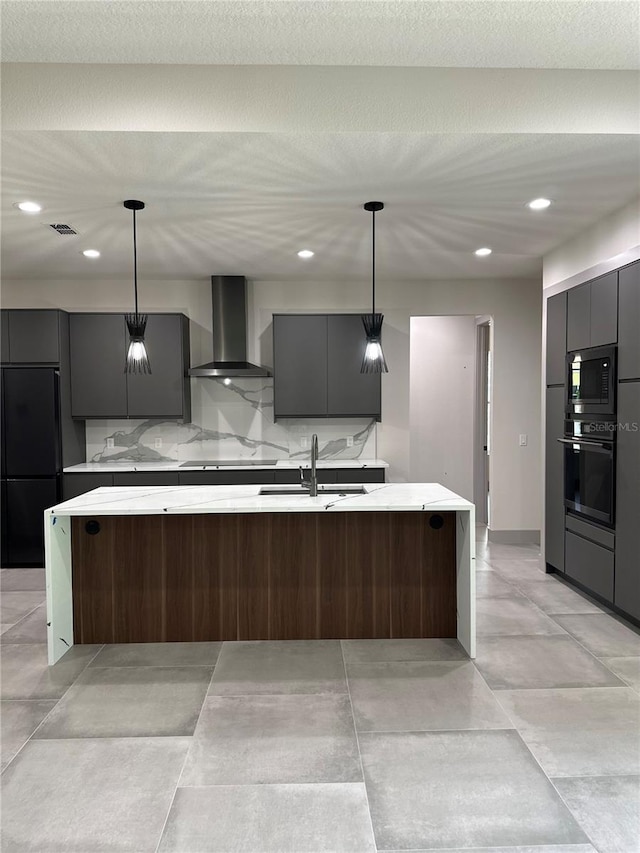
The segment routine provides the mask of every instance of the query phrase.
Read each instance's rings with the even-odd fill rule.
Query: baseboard
[[[496,530],[488,529],[488,540],[500,544],[519,545],[534,544],[540,545],[540,530]]]

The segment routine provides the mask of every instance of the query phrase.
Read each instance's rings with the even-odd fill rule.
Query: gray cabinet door
[[[556,439],[563,437],[564,423],[564,387],[553,387],[546,390],[546,424],[545,497],[545,561],[558,571],[564,571],[564,547],[565,525],[564,489],[564,470],[563,447]]]
[[[179,473],[179,484],[185,486],[212,485],[227,485],[272,484],[276,481],[274,471],[263,469],[253,470],[215,471],[184,471]]]
[[[620,425],[617,441],[616,502],[616,550],[614,603],[635,618],[640,620],[640,432],[638,428],[640,421],[640,382],[621,382],[618,387],[618,421]]]
[[[328,391],[327,412],[329,416],[380,417],[381,403],[381,374],[362,374],[360,370],[366,345],[366,336],[360,315],[328,315],[327,341],[328,359]]]
[[[565,358],[567,351],[567,293],[563,292],[550,297],[547,301],[546,365],[546,385],[560,385],[565,383]]]
[[[113,482],[114,486],[175,486],[179,485],[179,479],[178,472],[150,471],[148,472],[117,472],[113,474]]]
[[[274,417],[327,417],[327,319],[326,315],[273,315],[274,365]]]
[[[70,353],[72,417],[77,418],[127,418],[127,386],[125,370],[126,349],[125,342],[125,322],[122,314],[89,314],[80,313],[70,315]]]
[[[573,533],[567,530],[566,537],[566,574],[590,591],[602,597],[608,602],[612,602],[614,594],[614,552]]]
[[[189,419],[191,413],[185,410],[185,389],[189,380],[185,378],[186,365],[184,355],[185,349],[183,315],[175,314],[150,314],[148,318],[145,337],[145,341],[151,367],[151,374],[128,374],[126,378],[127,384],[127,404],[128,416],[132,418],[182,418]]]
[[[619,275],[619,316],[618,339],[618,373],[619,379],[640,379],[640,261],[620,270]]]
[[[618,272],[615,271],[591,282],[590,307],[590,347],[616,343],[618,336]]]
[[[567,350],[572,351],[589,347],[591,339],[590,327],[591,323],[590,298],[591,294],[590,283],[568,290],[567,299]]]
[[[59,343],[59,312],[55,310],[9,310],[9,354],[11,363],[17,364],[24,363],[58,363],[60,358]]]
[[[113,485],[113,473],[68,473],[62,475],[62,486],[63,500],[67,501],[77,496],[101,487]]]
[[[0,310],[0,319],[1,323],[0,334],[1,358],[2,363],[9,363],[10,359],[9,348],[9,312],[6,310]]]

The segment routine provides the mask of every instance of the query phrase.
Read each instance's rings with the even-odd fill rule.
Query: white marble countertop
[[[108,515],[193,514],[228,513],[347,511],[466,511],[473,509],[473,504],[437,483],[399,483],[395,484],[365,484],[365,494],[351,495],[326,493],[313,497],[297,494],[295,485],[287,488],[291,495],[260,495],[260,485],[224,486],[100,487],[47,510],[47,514],[62,516]],[[348,488],[350,484],[340,484],[342,488]]]
[[[103,473],[126,472],[149,472],[153,471],[166,472],[180,471],[247,470],[274,470],[293,469],[301,467],[309,467],[310,461],[308,457],[299,459],[285,459],[279,460],[274,464],[227,465],[204,461],[200,464],[185,466],[179,461],[172,462],[164,460],[160,461],[137,462],[129,460],[116,460],[100,462],[85,462],[64,468],[62,473]],[[318,461],[317,468],[340,469],[387,468],[389,463],[379,459],[327,459]]]

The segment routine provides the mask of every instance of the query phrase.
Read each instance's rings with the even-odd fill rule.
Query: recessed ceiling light
[[[228,386],[229,385],[231,384],[231,379],[229,378],[225,378],[223,381],[224,385]]]
[[[15,204],[22,212],[31,213],[37,213],[41,211],[42,207],[38,203],[30,201],[26,201]]]
[[[300,258],[304,259],[308,259],[314,256],[314,252],[305,248],[297,253]]]
[[[487,247],[483,247],[476,250],[475,249],[475,254],[482,257],[490,255],[493,251],[491,249]]]
[[[98,250],[92,249],[87,249],[82,252],[82,253],[85,257],[92,258],[96,258],[100,257],[100,253]]]
[[[542,197],[533,200],[528,203],[528,207],[533,210],[543,210],[547,208],[551,205],[551,200]]]

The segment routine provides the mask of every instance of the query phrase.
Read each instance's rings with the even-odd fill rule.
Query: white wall
[[[616,268],[640,257],[640,196],[634,201],[604,218],[547,254],[543,259],[543,286],[545,290],[554,286],[554,292],[564,289],[555,286],[594,267],[593,276],[589,274],[584,280]],[[608,268],[600,268],[604,264],[608,264]]]
[[[414,478],[422,482],[438,482],[470,501],[474,501],[474,448],[476,324],[475,316],[461,315],[457,316],[413,317],[410,322],[410,469]]]
[[[412,316],[461,314],[490,315],[494,318],[494,372],[493,451],[491,463],[492,527],[497,530],[539,530],[541,505],[540,400],[541,282],[533,280],[431,281],[379,282],[378,305],[385,314],[383,342],[390,373],[383,377],[383,420],[378,429],[377,454],[390,463],[389,478],[395,481],[413,480],[409,458],[410,415],[409,350],[410,321]],[[342,282],[298,282],[256,281],[249,288],[249,358],[261,364],[272,365],[271,316],[273,312],[312,311],[370,311],[370,281]],[[58,307],[68,310],[131,310],[131,282],[113,281],[64,282],[41,280],[3,282],[1,294],[3,307]],[[209,280],[194,282],[142,282],[139,301],[146,311],[183,311],[192,321],[192,359],[195,364],[211,358],[211,317]],[[524,449],[518,446],[518,433],[528,433],[530,442]]]

